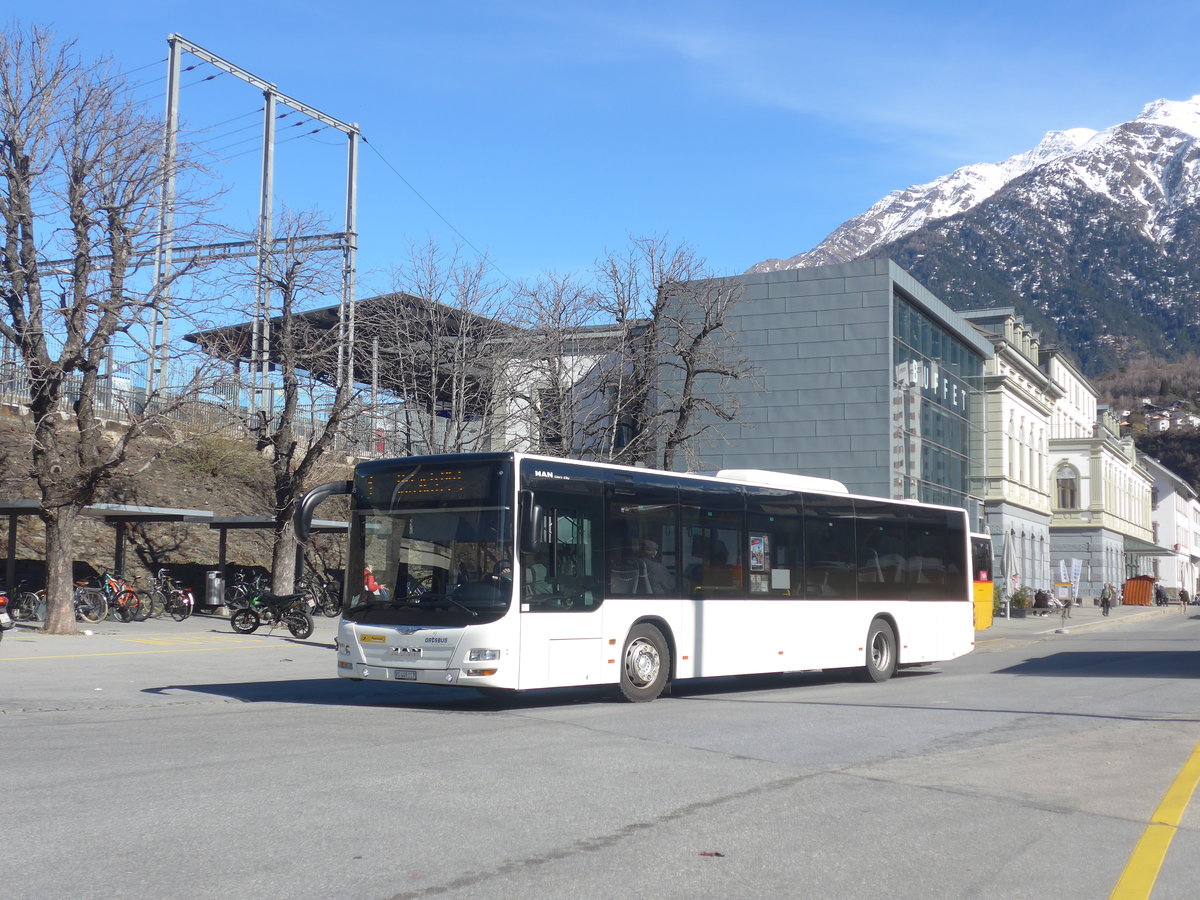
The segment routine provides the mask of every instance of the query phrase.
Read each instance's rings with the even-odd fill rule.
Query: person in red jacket
[[[372,568],[368,565],[364,571],[364,586],[369,593],[376,594],[380,592],[382,586],[375,578]]]

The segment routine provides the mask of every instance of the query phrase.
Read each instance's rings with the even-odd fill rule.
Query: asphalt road
[[[0,895],[16,897],[530,897],[1095,898],[1108,896],[1131,865],[1159,898],[1194,897],[1200,876],[1200,815],[1184,799],[1158,858],[1136,849],[1165,796],[1179,796],[1200,739],[1199,611],[1094,625],[1057,635],[1046,626],[1004,625],[974,654],[935,668],[905,672],[884,685],[855,683],[834,672],[683,684],[653,704],[624,704],[597,690],[539,692],[501,703],[466,689],[354,683],[333,678],[332,619],[304,643],[282,634],[234,635],[222,619],[101,625],[93,636],[65,638],[18,630],[0,642],[0,742],[8,767],[0,806],[7,851],[0,872]]]

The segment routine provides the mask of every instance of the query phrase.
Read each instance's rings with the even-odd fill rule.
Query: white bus
[[[348,563],[337,643],[337,672],[345,678],[514,690],[613,684],[630,701],[653,701],[671,680],[851,667],[870,680],[885,681],[899,668],[946,660],[968,653],[974,646],[967,516],[962,509],[850,495],[839,482],[751,470],[703,476],[512,453],[483,453],[361,462],[352,481],[325,484],[307,493],[297,512],[297,533],[304,540],[316,505],[333,494],[351,494]]]

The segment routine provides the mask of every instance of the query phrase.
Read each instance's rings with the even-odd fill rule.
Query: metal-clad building
[[[734,388],[741,412],[737,423],[715,422],[682,464],[697,469],[758,468],[835,478],[855,492],[893,498],[911,498],[966,507],[977,525],[982,519],[981,493],[984,413],[981,389],[984,361],[992,355],[991,345],[974,328],[891,260],[872,260],[736,277],[745,290],[728,320],[737,350],[751,362],[755,377],[741,380]]]

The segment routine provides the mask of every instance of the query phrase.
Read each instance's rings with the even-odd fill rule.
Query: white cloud
[[[1084,126],[1098,129],[1134,117],[1146,102],[1173,93],[1186,98],[1198,89],[1184,87],[1190,75],[1200,87],[1200,70],[1190,49],[1173,68],[1171,49],[1189,46],[1185,24],[1198,18],[1195,8],[1169,4],[1170,18],[1131,13],[1125,4],[1091,3],[1081,17],[1067,4],[1057,17],[1042,4],[1022,3],[975,7],[971,12],[956,4],[928,3],[918,7],[870,2],[825,7],[761,2],[622,7],[602,15],[591,11],[583,20],[591,34],[600,29],[634,56],[638,44],[663,65],[683,68],[696,91],[720,98],[817,118],[866,135],[875,130],[881,142],[900,142],[916,152],[961,161],[998,160],[1032,145],[1047,130]]]

